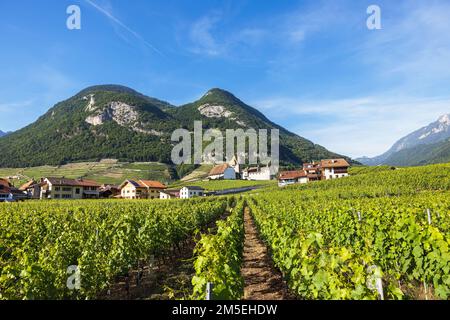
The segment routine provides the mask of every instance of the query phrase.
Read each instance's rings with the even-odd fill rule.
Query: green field
[[[210,191],[216,191],[228,189],[248,187],[257,186],[273,186],[277,185],[277,180],[265,181],[259,181],[237,180],[211,180],[209,181],[182,182],[175,183],[169,187],[172,188],[180,188],[184,186],[198,186]]]
[[[397,167],[387,166],[354,166],[350,168],[349,169],[349,174],[354,176],[355,175],[370,173],[382,172],[384,171],[395,170],[396,168]]]

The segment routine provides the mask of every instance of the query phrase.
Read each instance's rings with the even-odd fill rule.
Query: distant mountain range
[[[386,152],[374,158],[363,157],[356,160],[364,164],[373,166],[378,165],[387,165],[408,166],[432,164],[435,163],[450,162],[450,114],[440,116],[438,120],[402,138],[398,141]]]
[[[4,132],[0,130],[0,137],[6,136],[7,135],[11,133],[12,132]]]
[[[270,121],[260,112],[244,103],[229,92],[219,89],[211,89],[197,101],[178,107],[158,99],[152,98],[126,87],[114,85],[102,85],[87,88],[70,98],[57,104],[35,122],[0,139],[0,167],[24,167],[46,165],[58,165],[78,161],[96,161],[107,158],[113,158],[128,162],[145,161],[171,162],[170,157],[174,143],[169,140],[174,129],[183,128],[193,131],[194,120],[203,120],[204,131],[209,128],[228,129],[250,128],[259,129],[280,129],[280,161],[282,165],[298,165],[306,161],[342,157],[351,162],[349,158],[329,151],[325,148],[295,134]]]

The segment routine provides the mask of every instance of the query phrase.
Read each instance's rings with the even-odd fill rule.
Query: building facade
[[[348,174],[348,169],[350,166],[348,162],[344,159],[329,159],[327,160],[322,160],[320,164],[321,169],[322,179],[327,180],[332,179],[336,179],[346,177],[350,174]]]
[[[160,199],[173,199],[180,198],[180,190],[165,190],[160,192]]]
[[[278,180],[278,185],[281,187],[293,184],[304,184],[308,182],[308,177],[307,173],[303,170],[299,170],[295,171],[286,171],[280,172]]]
[[[160,192],[168,188],[163,184],[157,181],[145,180],[126,180],[119,186],[121,198],[128,199],[160,199]]]
[[[180,198],[183,199],[187,199],[196,197],[200,197],[204,195],[204,189],[200,187],[196,186],[186,186],[180,189]]]
[[[264,181],[271,180],[272,176],[271,171],[269,166],[266,166],[261,168],[259,167],[252,167],[245,169],[244,170],[242,175],[244,180]]]
[[[329,159],[325,160],[321,160],[320,162],[304,163],[302,169],[295,171],[288,171],[280,172],[278,179],[278,184],[280,187],[285,186],[291,184],[301,183],[305,183],[313,181],[324,180],[336,179],[346,177],[348,176],[348,169],[350,166],[348,162],[344,159]]]
[[[208,179],[213,180],[235,180],[237,175],[235,169],[228,164],[226,163],[224,164],[218,165],[216,166],[209,172]]]
[[[27,197],[25,193],[16,188],[6,179],[0,178],[0,202],[8,202],[19,201],[27,199]]]
[[[43,178],[40,184],[40,194],[39,199],[64,199],[68,200],[73,199],[98,199],[100,186],[97,182],[90,180],[78,179],[56,178]]]

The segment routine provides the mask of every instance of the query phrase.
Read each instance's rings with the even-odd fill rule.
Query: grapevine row
[[[240,200],[232,210],[231,215],[224,221],[219,221],[217,233],[209,235],[203,235],[197,244],[195,251],[196,258],[194,263],[195,275],[192,280],[193,288],[192,299],[205,299],[207,283],[209,282],[213,284],[213,295],[214,299],[239,299],[243,296],[244,282],[240,272],[243,257],[244,235],[244,225],[243,221],[244,201]]]
[[[299,297],[309,299],[375,299],[379,296],[370,284],[376,276],[381,276],[384,284],[384,290],[388,299],[400,299],[413,297],[412,290],[422,285],[433,288],[435,297],[446,299],[450,296],[450,239],[449,235],[450,219],[450,198],[448,193],[428,193],[412,196],[388,197],[372,199],[331,199],[328,195],[305,198],[300,190],[292,189],[258,195],[248,202],[261,234],[270,247],[275,264],[284,274],[291,288]],[[433,217],[431,225],[427,217],[427,209]]]
[[[140,261],[147,262],[154,258],[170,254],[171,250],[200,228],[219,217],[227,208],[227,198],[181,201],[154,202],[148,201],[78,201],[32,202],[0,206],[0,299],[79,299],[94,298],[101,292],[108,288],[117,276],[126,275],[131,267],[136,266]],[[81,279],[81,288],[74,290],[67,285],[68,275],[67,270],[68,266],[77,266]]]

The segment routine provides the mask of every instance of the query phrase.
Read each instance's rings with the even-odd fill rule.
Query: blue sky
[[[58,0],[22,1],[2,0],[0,6],[0,131],[16,130],[31,123],[57,102],[67,98],[89,85],[113,83],[126,85],[146,94],[178,105],[195,100],[212,87],[224,88],[261,111],[274,121],[294,132],[324,146],[333,151],[352,156],[375,155],[382,153],[400,137],[437,119],[439,115],[450,112],[450,3],[445,0],[390,1],[366,0],[292,1],[228,1],[200,0],[192,1]],[[366,27],[367,7],[373,3],[381,7],[382,30],[370,30]],[[73,4],[81,7],[81,30],[67,30],[66,25],[66,8]]]

